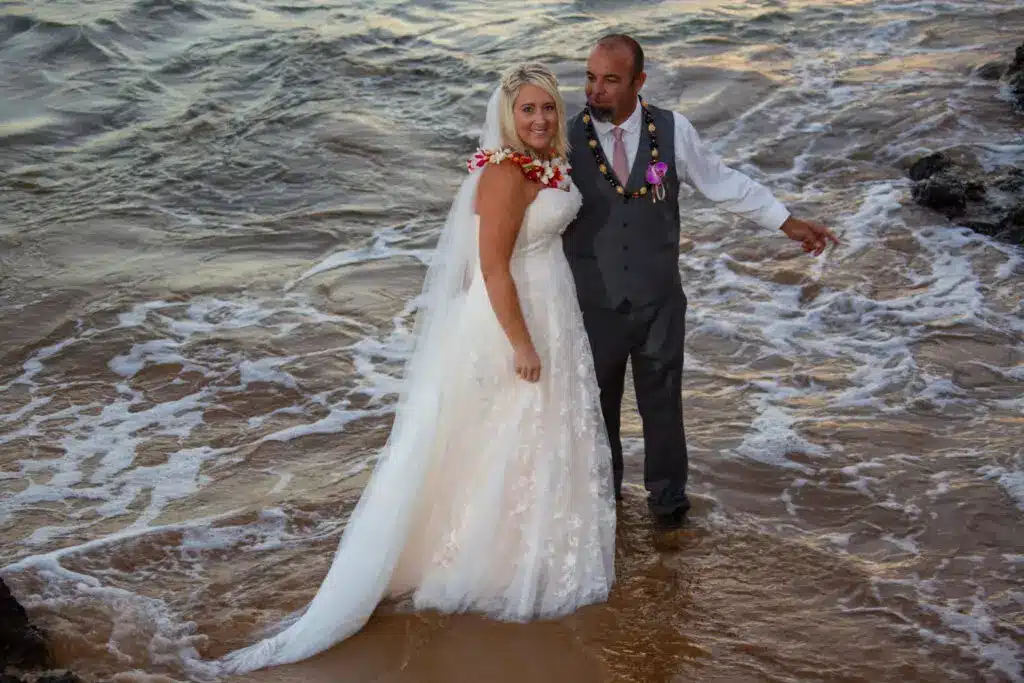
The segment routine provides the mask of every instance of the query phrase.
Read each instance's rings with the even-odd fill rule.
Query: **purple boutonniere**
[[[665,162],[657,161],[652,161],[647,167],[645,179],[652,187],[652,200],[656,202],[665,198],[665,189],[663,184],[663,180],[669,168]]]

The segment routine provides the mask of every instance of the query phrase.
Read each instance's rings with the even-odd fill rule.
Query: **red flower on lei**
[[[496,150],[487,150],[480,148],[467,163],[467,170],[471,172],[484,167],[489,163],[498,164],[505,160],[509,160],[518,165],[526,177],[550,188],[559,188],[568,176],[571,168],[563,159],[542,160],[507,148]]]

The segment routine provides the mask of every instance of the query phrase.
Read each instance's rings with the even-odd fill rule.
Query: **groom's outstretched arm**
[[[801,242],[805,251],[820,254],[830,242],[838,244],[838,238],[825,226],[793,217],[783,204],[777,200],[769,189],[742,173],[727,166],[718,155],[709,149],[701,140],[693,125],[681,114],[673,112],[675,126],[675,157],[677,170],[706,197],[731,212],[742,216],[768,229],[780,229],[791,239]]]
[[[743,173],[727,166],[719,156],[703,143],[694,127],[683,115],[674,112],[676,168],[706,197],[728,211],[742,216],[768,229],[778,230],[790,215],[785,206],[774,197],[770,190]]]

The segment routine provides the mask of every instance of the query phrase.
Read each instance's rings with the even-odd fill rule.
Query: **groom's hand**
[[[830,243],[838,245],[840,241],[833,232],[823,225],[816,223],[795,218],[791,216],[783,223],[780,229],[791,239],[802,243],[803,250],[816,256],[821,254]]]

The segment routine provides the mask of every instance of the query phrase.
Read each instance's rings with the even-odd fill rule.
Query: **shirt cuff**
[[[762,217],[760,222],[763,227],[771,230],[775,230],[779,229],[791,214],[782,203],[776,200],[767,208]]]

